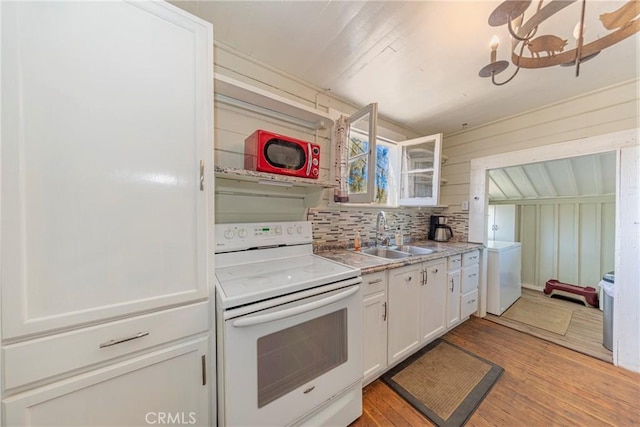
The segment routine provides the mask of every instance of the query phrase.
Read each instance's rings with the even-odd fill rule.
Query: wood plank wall
[[[477,158],[551,144],[640,127],[640,119],[637,114],[640,109],[640,78],[593,92],[525,113],[444,136],[443,154],[449,157],[442,170],[442,177],[448,181],[441,189],[441,203],[449,206],[449,215],[453,212],[461,213],[461,203],[469,198],[470,170],[470,160]]]
[[[522,245],[522,274],[521,279],[524,286],[542,291],[547,280],[554,279],[583,286],[593,286],[598,284],[604,273],[614,269],[615,219],[615,201],[613,196],[515,201],[511,200],[507,203],[517,205],[518,212],[516,225],[518,238]]]
[[[235,168],[244,168],[244,139],[255,130],[263,129],[319,144],[321,149],[320,179],[329,181],[331,174],[330,169],[332,154],[332,138],[331,129],[314,131],[273,118],[268,117],[216,101],[214,110],[215,120],[215,140],[214,153],[216,165]],[[216,43],[214,47],[215,63],[215,72],[231,77],[310,107],[316,108],[322,111],[348,115],[365,106],[354,106],[309,83],[288,75],[220,43]],[[261,195],[241,195],[220,194],[216,196],[216,223],[269,221],[278,220],[305,220],[307,211],[300,199],[294,199]],[[387,137],[402,139],[413,138],[420,135],[395,123],[383,119],[378,123],[385,129]],[[327,208],[332,192],[326,189],[320,208]]]

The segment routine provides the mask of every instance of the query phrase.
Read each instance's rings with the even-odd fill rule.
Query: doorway
[[[637,240],[627,238],[638,234],[637,218],[638,212],[638,191],[637,180],[640,157],[638,146],[638,129],[619,132],[480,158],[471,161],[470,205],[469,220],[469,241],[486,244],[488,197],[487,172],[492,169],[501,168],[613,151],[616,153],[616,175],[615,254],[616,280],[622,282],[615,287],[615,294],[613,363],[636,371],[640,370],[640,338],[638,334],[638,308],[636,303],[640,298],[640,290],[635,286],[638,269],[633,261],[638,255]],[[487,287],[486,278],[487,258],[485,249],[483,259],[483,272],[481,276],[479,316],[486,316]],[[625,197],[621,198],[619,193],[624,193]]]
[[[615,216],[615,186],[616,152],[610,152],[488,170],[488,229],[489,250],[488,279],[488,319],[612,363],[612,352],[603,346],[603,307],[595,301],[595,307],[569,298],[558,300],[561,296],[548,297],[543,292],[547,280],[553,279],[568,284],[594,288],[597,295],[603,274],[614,270]],[[505,303],[505,309],[519,297],[526,300],[510,311],[511,315],[527,315],[523,320],[532,320],[562,310],[570,319],[566,331],[555,333],[536,327],[535,322],[523,323],[501,316],[502,310],[497,310],[491,302],[498,297]],[[517,271],[502,265],[501,273],[492,272],[496,265],[491,258],[504,254],[494,247],[493,240],[519,243],[517,263],[522,267]],[[505,273],[509,273],[518,287],[518,292],[507,293],[508,286],[497,286],[495,277],[503,278]]]

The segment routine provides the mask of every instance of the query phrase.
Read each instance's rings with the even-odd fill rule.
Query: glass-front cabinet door
[[[349,201],[353,203],[369,203],[373,201],[375,189],[375,158],[372,154],[376,152],[377,103],[373,103],[355,113],[349,117],[349,131],[347,144],[348,158],[348,191]]]
[[[439,196],[442,133],[400,142],[398,143],[401,148],[400,163],[400,191],[399,206],[434,206],[438,204]]]

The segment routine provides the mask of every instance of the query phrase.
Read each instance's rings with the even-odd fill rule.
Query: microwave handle
[[[310,143],[308,143],[307,146],[308,149],[307,164],[306,176],[309,177],[311,172],[312,164],[313,160],[312,153],[312,147]]]
[[[292,308],[261,315],[257,315],[238,319],[233,321],[232,324],[235,327],[244,327],[276,321],[314,310],[352,296],[359,291],[360,287],[359,284],[347,290],[326,298],[316,301],[308,303]]]

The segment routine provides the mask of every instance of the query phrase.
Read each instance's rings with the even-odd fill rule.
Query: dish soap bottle
[[[401,246],[403,245],[403,237],[400,227],[398,227],[395,234],[395,241],[396,245]]]
[[[361,249],[361,238],[360,234],[359,229],[357,229],[355,230],[354,243],[354,250],[356,251],[360,251]]]

